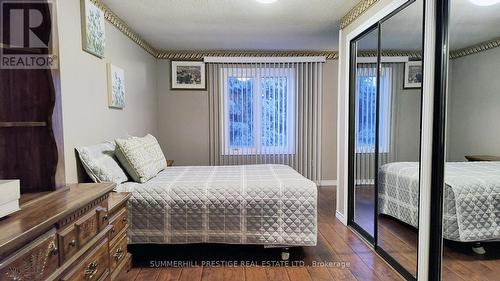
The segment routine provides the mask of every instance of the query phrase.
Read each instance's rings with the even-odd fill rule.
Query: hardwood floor
[[[461,281],[478,280],[476,281],[500,280],[500,242],[493,242],[483,243],[487,255],[478,255],[472,252],[472,243],[461,243],[445,240],[442,279],[444,281]],[[417,249],[418,231],[414,228],[408,225],[402,223],[388,216],[379,216],[379,232],[380,246],[400,263],[404,267],[413,274],[416,270],[417,262]],[[359,207],[355,218],[359,217],[361,225],[369,225],[365,218],[373,218],[373,197],[373,192],[364,187],[363,192],[357,192],[359,201],[355,206]]]
[[[374,199],[375,197],[373,185],[357,185],[355,191],[355,206],[354,221],[361,227],[373,236],[374,234]]]
[[[281,263],[279,249],[265,249],[261,246],[237,245],[216,245],[210,244],[145,246],[131,247],[134,257],[134,265],[128,273],[121,276],[120,280],[182,281],[218,280],[273,281],[300,281],[357,280],[361,281],[376,280],[404,280],[378,256],[355,234],[335,218],[335,187],[322,187],[319,194],[318,227],[318,243],[316,247],[290,248],[291,257],[288,266],[274,263]],[[170,262],[176,261],[186,266],[176,267],[150,267],[155,261]],[[238,265],[245,261],[244,266],[205,266],[201,263],[216,262],[234,262]]]
[[[415,276],[417,268],[417,246],[418,234],[416,230],[410,226],[406,227],[402,226],[400,222],[393,219],[387,216],[379,216],[379,230],[378,237],[380,247],[384,249],[387,253],[393,257],[409,272]],[[364,185],[366,186],[360,186],[356,189],[355,204],[355,221],[371,234],[373,234],[374,204],[374,186]]]

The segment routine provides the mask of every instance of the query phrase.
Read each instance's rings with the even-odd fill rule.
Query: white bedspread
[[[446,163],[443,218],[443,235],[446,239],[464,242],[495,240],[500,239],[500,162],[456,162],[454,163]],[[419,177],[419,165],[415,162],[399,162],[387,164],[382,166],[379,173],[379,209],[381,213],[389,215],[415,227],[418,225],[418,199]]]
[[[116,190],[131,192],[132,196],[129,202],[129,243],[154,243],[169,244],[192,243],[225,243],[304,246],[315,246],[317,239],[317,186],[288,166],[280,165],[250,165],[246,166],[205,166],[169,167],[154,178],[144,184],[132,183],[123,183]]]

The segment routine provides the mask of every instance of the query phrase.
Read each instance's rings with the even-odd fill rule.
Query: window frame
[[[223,156],[248,155],[295,154],[295,90],[295,73],[296,69],[292,66],[280,65],[268,66],[262,68],[258,68],[250,66],[224,67],[220,68],[220,108],[223,109],[219,119],[221,131],[220,151]],[[262,88],[262,79],[272,77],[286,77],[287,79],[287,131],[287,146],[265,146],[261,144],[262,136],[262,100],[263,95]],[[238,76],[242,78],[255,79],[252,84],[253,108],[252,120],[254,125],[253,130],[253,146],[245,147],[230,147],[230,141],[229,130],[230,124],[229,115],[228,78]]]

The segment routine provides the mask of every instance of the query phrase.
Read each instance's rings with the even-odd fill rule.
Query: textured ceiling
[[[450,49],[455,50],[471,46],[486,41],[500,37],[500,4],[485,7],[472,4],[469,0],[451,0],[450,23]],[[422,48],[422,23],[423,0],[419,0],[381,24],[381,30],[382,37],[381,46],[383,50],[417,50]],[[360,47],[371,50],[376,49],[377,43],[376,36],[371,35],[364,38]]]
[[[132,1],[114,0],[102,0],[106,5],[120,17],[134,30],[157,49],[180,50],[237,50],[338,50],[338,34],[340,18],[350,10],[358,1],[350,0],[280,0],[272,4],[262,4],[252,0],[136,0]]]
[[[114,0],[101,0],[142,37],[156,48],[168,50],[338,50],[338,38],[339,20],[359,1],[351,0],[279,0],[272,4],[261,4],[254,0],[138,0],[131,1]],[[450,49],[455,50],[500,37],[500,4],[484,7],[474,5],[468,0],[453,0],[451,11]],[[417,1],[382,24],[382,49],[403,50],[416,50],[421,48],[422,4],[423,0]],[[368,40],[363,44],[365,49],[376,49],[376,40]]]
[[[450,33],[450,48],[453,50],[463,48],[478,43],[500,37],[500,3],[492,6],[478,6],[471,3],[467,0],[453,0],[450,13],[450,20],[451,24]]]

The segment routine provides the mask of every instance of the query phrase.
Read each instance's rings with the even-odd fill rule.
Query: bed
[[[500,162],[451,162],[446,164],[443,218],[443,235],[445,239],[462,242],[474,242],[496,240],[500,239]],[[418,227],[418,206],[419,166],[418,162],[396,162],[381,166],[379,173],[379,212],[397,219],[414,227]]]
[[[315,246],[317,241],[317,186],[287,165],[246,165],[244,166],[202,166],[168,167],[146,183],[126,182],[117,186],[117,191],[132,193],[128,208],[130,225],[128,235],[130,244],[149,244],[223,243],[236,244],[255,244],[271,246]]]

